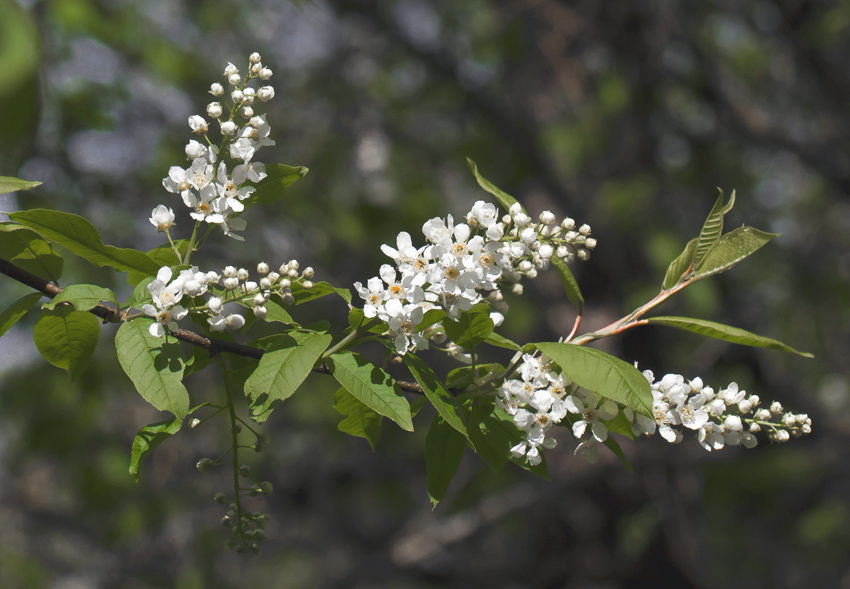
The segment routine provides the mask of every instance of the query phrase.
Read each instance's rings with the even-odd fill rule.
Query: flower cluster
[[[654,401],[654,414],[659,434],[670,443],[678,443],[683,439],[679,426],[695,431],[700,445],[708,451],[721,449],[725,446],[742,445],[750,449],[757,445],[756,433],[766,430],[772,441],[782,442],[811,432],[811,419],[805,414],[784,413],[780,403],[774,401],[768,409],[755,409],[761,402],[757,395],[748,395],[733,382],[718,392],[704,385],[701,378],[696,378],[686,383],[683,375],[667,374],[657,383],[651,371],[644,371],[644,375],[651,384]]]
[[[203,143],[193,139],[186,145],[185,152],[191,163],[188,167],[172,166],[162,185],[170,192],[180,195],[185,205],[193,211],[189,215],[198,223],[204,222],[221,226],[225,234],[238,240],[244,239],[235,232],[245,230],[245,220],[236,217],[245,209],[244,201],[256,190],[245,183],[249,181],[256,183],[267,176],[264,164],[251,160],[261,147],[275,145],[274,141],[269,138],[270,128],[265,115],[257,115],[254,109],[255,103],[270,100],[274,95],[273,86],[262,86],[257,89],[247,85],[251,79],[268,80],[273,72],[263,65],[259,53],[253,53],[249,58],[250,65],[244,79],[235,65],[230,62],[223,72],[231,89],[229,93],[230,101],[215,101],[207,104],[207,115],[219,125],[220,142],[216,145],[209,136],[211,122],[199,115],[191,115],[187,121],[193,133],[203,138]],[[159,204],[153,211],[150,221],[161,232],[168,232],[175,221],[173,209]],[[218,83],[213,83],[209,92],[218,99],[225,95],[225,87]],[[232,163],[230,169],[224,159]]]
[[[495,205],[478,200],[466,216],[466,223],[455,223],[453,217],[429,219],[421,229],[429,244],[416,248],[407,232],[397,235],[396,248],[384,244],[381,249],[396,265],[381,265],[379,276],[369,279],[365,287],[359,281],[353,285],[364,302],[364,317],[376,317],[387,323],[397,352],[404,355],[408,350],[428,348],[426,333],[417,329],[426,311],[436,308],[444,310],[449,317],[454,318],[483,300],[482,291],[489,292],[487,300],[496,310],[490,315],[495,325],[500,325],[507,310],[500,287],[508,284],[516,295],[522,292],[521,277],[536,278],[538,270],[546,269],[555,255],[566,263],[577,257],[585,261],[597,242],[589,237],[590,227],[584,224],[575,231],[575,221],[568,218],[558,225],[553,213],[544,210],[535,224],[517,203],[500,219]],[[436,330],[429,335],[441,336]]]
[[[284,305],[294,304],[295,299],[292,293],[293,282],[297,281],[303,289],[308,290],[314,286],[311,280],[315,271],[309,266],[299,273],[299,261],[291,260],[281,265],[278,271],[270,271],[268,264],[262,262],[258,264],[257,271],[262,277],[259,281],[249,280],[250,274],[247,269],[228,266],[219,273],[213,271],[201,272],[197,266],[183,270],[172,281],[173,273],[170,267],[161,267],[155,280],[147,285],[154,304],[146,304],[141,308],[144,314],[157,320],[148,329],[154,337],[163,337],[166,327],[170,330],[177,329],[177,321],[185,317],[190,310],[206,314],[211,332],[223,331],[227,328],[237,330],[245,326],[245,318],[237,313],[224,314],[224,303],[235,302],[251,308],[258,319],[265,319],[267,312],[267,302],[273,294],[277,294]],[[184,296],[192,300],[189,308],[185,308],[179,304]],[[199,304],[195,297],[209,295],[206,304]]]
[[[683,439],[682,427],[695,431],[700,445],[708,451],[739,445],[749,448],[757,446],[756,433],[766,429],[771,440],[782,442],[811,432],[811,419],[805,414],[783,413],[782,405],[775,401],[768,409],[755,409],[760,402],[758,395],[748,395],[733,382],[718,392],[704,385],[701,377],[686,382],[682,375],[668,374],[656,383],[652,371],[643,371],[650,384],[653,396],[653,420],[609,399],[605,399],[572,383],[565,375],[558,373],[546,359],[525,354],[518,368],[518,378],[506,380],[498,391],[497,404],[512,416],[514,424],[524,432],[525,438],[510,450],[515,458],[525,457],[532,466],[542,461],[540,448],[554,448],[557,441],[546,437],[551,428],[564,422],[569,425],[573,435],[579,442],[574,452],[591,462],[597,459],[597,444],[607,439],[611,421],[621,413],[635,435],[651,435],[657,432],[668,442],[679,443]]]

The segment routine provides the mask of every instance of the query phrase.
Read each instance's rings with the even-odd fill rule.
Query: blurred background
[[[850,395],[847,360],[850,349],[850,61],[850,1],[838,0],[627,2],[388,0],[289,2],[282,0],[0,0],[0,174],[44,182],[36,191],[0,196],[0,211],[48,206],[90,218],[110,245],[148,249],[161,241],[147,220],[154,205],[174,205],[180,230],[191,226],[184,209],[160,184],[170,165],[183,165],[189,114],[204,114],[209,89],[229,60],[243,68],[253,50],[274,70],[275,99],[266,107],[276,145],[255,159],[310,167],[310,173],[272,207],[248,211],[249,240],[211,239],[199,262],[204,269],[297,259],[339,287],[372,277],[386,260],[379,248],[405,229],[421,244],[420,226],[431,216],[462,215],[484,194],[466,167],[465,157],[475,159],[483,175],[522,201],[534,215],[546,209],[591,225],[599,244],[591,260],[574,268],[588,304],[583,329],[607,324],[657,293],[668,262],[696,235],[720,188],[739,195],[726,227],[747,224],[783,235],[734,270],[691,287],[659,311],[731,323],[814,353],[815,360],[730,345],[660,328],[646,328],[603,343],[607,349],[660,375],[674,371],[722,388],[730,382],[814,418],[814,434],[792,443],[706,453],[691,438],[674,447],[659,439],[621,442],[635,473],[604,451],[595,466],[573,456],[570,437],[547,455],[552,481],[543,481],[511,465],[497,473],[469,450],[444,502],[432,511],[425,491],[424,434],[432,414],[424,409],[410,435],[385,422],[378,450],[338,432],[331,380],[316,374],[269,419],[270,449],[249,459],[258,478],[273,481],[276,493],[252,505],[272,515],[262,557],[239,556],[224,549],[223,510],[211,497],[231,485],[225,468],[200,475],[196,460],[223,452],[223,422],[212,421],[162,444],[144,464],[138,485],[127,474],[131,441],[139,427],[164,418],[138,396],[114,359],[112,326],[105,326],[96,358],[79,381],[46,364],[31,343],[32,313],[0,341],[0,565],[3,588],[401,587],[595,588],[634,587],[850,587],[850,459]],[[569,331],[575,317],[553,272],[546,272],[510,303],[503,334],[520,341],[551,340]],[[92,282],[130,294],[110,273],[68,256],[61,284]],[[330,298],[296,309],[297,320],[345,319],[345,305]],[[199,373],[187,382],[194,402],[221,399],[220,385]],[[28,290],[0,279],[3,308]],[[451,368],[434,358],[439,373]]]

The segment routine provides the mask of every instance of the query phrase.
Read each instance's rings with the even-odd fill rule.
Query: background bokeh
[[[588,304],[584,327],[603,326],[656,293],[668,262],[696,235],[720,188],[739,194],[727,226],[748,224],[783,235],[733,271],[689,288],[661,312],[718,320],[776,338],[817,355],[815,360],[723,344],[657,328],[633,331],[604,345],[659,375],[675,371],[719,387],[731,382],[814,418],[814,434],[786,445],[706,454],[693,440],[671,447],[660,438],[622,444],[635,469],[631,475],[607,452],[592,467],[572,455],[570,440],[547,454],[552,481],[542,481],[511,465],[497,473],[469,451],[444,502],[432,511],[425,490],[424,433],[431,414],[424,410],[411,436],[387,422],[377,451],[338,432],[330,379],[315,376],[269,419],[270,449],[252,459],[255,473],[275,483],[276,493],[256,506],[272,514],[262,557],[235,556],[223,548],[222,510],[211,498],[228,487],[227,472],[197,473],[195,461],[222,452],[223,422],[185,431],[156,450],[136,485],[126,471],[134,432],[161,416],[137,396],[114,358],[111,326],[105,326],[96,358],[79,381],[45,364],[31,343],[32,315],[0,340],[0,568],[3,587],[99,588],[304,587],[850,587],[850,464],[846,452],[850,430],[848,370],[850,302],[850,2],[843,0],[726,1],[401,0],[288,2],[281,0],[0,0],[0,173],[45,183],[30,193],[0,196],[0,210],[49,207],[85,215],[98,226],[106,244],[146,249],[160,244],[147,218],[159,202],[182,210],[160,184],[170,165],[182,163],[189,114],[202,113],[227,61],[244,64],[250,51],[260,51],[278,94],[267,110],[277,147],[260,152],[262,161],[308,166],[311,172],[272,208],[248,211],[249,241],[211,240],[200,263],[205,269],[298,259],[338,286],[370,278],[385,260],[378,247],[434,216],[463,215],[475,200],[485,198],[465,165],[470,156],[486,177],[537,212],[548,209],[590,224],[600,245],[590,261],[575,268]],[[512,306],[503,332],[518,341],[550,340],[570,329],[574,316],[553,273],[545,273]],[[130,292],[109,273],[68,257],[62,283],[91,282]],[[302,322],[346,316],[340,299],[298,308]],[[187,382],[195,401],[221,398],[220,384],[199,374]],[[22,286],[0,279],[3,307],[28,291]]]

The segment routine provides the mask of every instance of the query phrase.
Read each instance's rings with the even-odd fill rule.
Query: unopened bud
[[[212,465],[212,460],[209,458],[202,458],[197,462],[196,466],[199,471],[203,473],[207,471]]]
[[[200,419],[196,418],[193,418],[190,423],[190,428],[192,429],[196,429],[201,423]]]

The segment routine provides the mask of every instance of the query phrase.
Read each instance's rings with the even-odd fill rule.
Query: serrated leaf
[[[698,241],[698,237],[690,240],[680,255],[669,264],[662,287],[665,290],[669,290],[676,286],[682,280],[684,276],[692,267],[693,261]]]
[[[695,281],[727,270],[759,249],[780,234],[768,233],[748,226],[744,226],[733,230],[722,236],[696,268],[694,274]]]
[[[0,338],[21,319],[24,315],[36,305],[42,296],[41,293],[31,293],[22,297],[13,303],[0,314]]]
[[[431,423],[426,439],[425,447],[426,453],[427,485],[427,491],[434,508],[442,500],[455,474],[463,456],[467,443],[466,437],[460,433],[452,426],[446,423],[440,415],[435,415]]]
[[[584,300],[574,276],[566,263],[561,259],[554,255],[550,261],[555,268],[560,278],[568,299],[581,315],[583,308]]]
[[[27,181],[12,177],[0,176],[0,194],[4,194],[21,190],[29,190],[42,184],[42,182],[36,181]]]
[[[559,365],[565,375],[578,385],[601,396],[625,405],[642,414],[652,417],[653,399],[650,386],[643,374],[632,365],[602,351],[572,344],[548,342],[534,344],[537,348]]]
[[[733,207],[735,200],[735,191],[733,191],[728,204],[724,206],[724,196],[722,190],[718,189],[719,196],[702,227],[700,234],[698,238],[693,261],[694,267],[698,268],[700,264],[710,250],[717,242],[720,238],[723,230],[723,217]]]
[[[125,372],[131,379],[140,395],[158,410],[171,412],[180,420],[184,419],[189,407],[189,395],[182,382],[183,373],[185,364],[179,344],[150,334],[149,329],[154,320],[146,318],[140,318],[123,323],[117,332],[115,342],[118,359]]]
[[[45,238],[65,247],[70,251],[97,266],[110,266],[119,271],[135,270],[148,275],[155,275],[160,268],[149,256],[137,250],[117,248],[103,244],[99,234],[93,225],[87,220],[77,215],[46,209],[35,209],[8,214],[10,219],[32,229]]]
[[[340,388],[334,395],[334,407],[340,414],[348,416],[337,425],[340,432],[366,439],[374,452],[380,436],[383,417],[357,399],[344,388]]]
[[[131,458],[129,472],[135,482],[139,482],[139,469],[141,461],[149,455],[153,449],[169,438],[180,430],[182,425],[182,421],[173,416],[170,419],[145,426],[138,432],[134,439],[131,452]],[[203,403],[190,409],[187,413],[187,415],[207,405],[209,403]]]
[[[301,385],[313,369],[315,363],[330,344],[332,337],[324,334],[292,332],[281,338],[278,349],[267,351],[262,357],[256,369],[245,383],[245,393],[250,403],[250,417],[259,423],[265,421],[277,404],[291,396]]]
[[[145,253],[156,263],[159,268],[167,266],[171,267],[179,265],[181,261],[172,248],[170,244],[166,243]],[[127,274],[127,283],[131,286],[135,286],[150,274],[132,270]],[[189,240],[175,240],[174,243],[181,255],[185,255],[189,244]]]
[[[429,400],[446,423],[466,437],[466,427],[461,417],[458,416],[456,404],[453,398],[434,371],[421,359],[409,353],[402,357],[405,364],[407,366]]]
[[[448,337],[459,346],[468,350],[483,342],[493,332],[494,324],[489,315],[489,306],[485,303],[476,305],[467,312],[461,312],[457,320],[449,319],[443,322],[443,327]]]
[[[51,364],[66,370],[74,377],[79,376],[88,364],[95,350],[100,332],[99,321],[92,313],[74,311],[71,307],[66,306],[58,309],[43,311],[33,327],[33,339],[40,354]]]
[[[75,284],[67,287],[49,302],[43,305],[43,309],[54,309],[59,303],[69,303],[78,311],[87,311],[95,307],[102,301],[114,303],[117,308],[117,303],[115,295],[110,289],[88,284]]]
[[[467,162],[479,185],[486,191],[495,196],[500,205],[501,205],[507,213],[511,206],[518,202],[515,198],[501,190],[483,177],[478,170],[477,166],[474,161],[467,157]],[[523,206],[522,210],[525,214],[525,209]]]
[[[799,351],[777,340],[758,335],[740,328],[705,320],[682,317],[664,316],[647,318],[649,324],[665,325],[709,337],[738,344],[778,350],[792,353],[809,358],[814,358],[812,354]]]
[[[0,228],[0,258],[6,259],[17,267],[48,281],[57,281],[61,276],[63,268],[63,260],[60,254],[53,249],[53,245],[31,230],[15,223],[1,223]]]
[[[284,195],[282,194],[293,184],[305,176],[308,172],[308,168],[304,167],[297,167],[280,164],[266,165],[267,177],[258,183],[256,190],[250,197],[250,203],[255,204],[259,203],[266,204],[272,203]]]
[[[396,383],[387,373],[364,358],[360,354],[344,351],[332,355],[327,362],[332,374],[342,386],[363,403],[378,413],[396,422],[399,426],[408,431],[413,431],[409,404]]]

